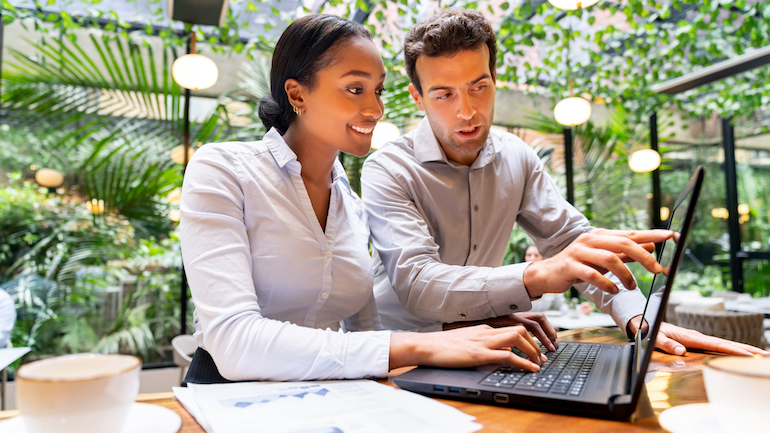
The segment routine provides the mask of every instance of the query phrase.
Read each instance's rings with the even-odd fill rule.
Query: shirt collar
[[[442,161],[448,164],[452,165],[440,145],[434,133],[427,117],[425,117],[420,123],[415,131],[414,140],[414,150],[416,158],[422,163],[434,161]],[[470,168],[479,168],[485,166],[493,160],[496,154],[502,150],[503,146],[500,138],[491,131],[479,155]]]
[[[289,162],[297,161],[297,156],[288,145],[280,134],[275,128],[271,128],[263,137],[263,141],[266,145],[280,168],[284,168]],[[341,179],[346,188],[350,190],[350,186],[344,168],[339,160],[340,159],[336,159],[334,164],[332,174],[334,183]]]
[[[284,140],[280,134],[275,128],[271,128],[263,137],[263,141],[266,145],[274,158],[279,167],[283,168],[287,164],[293,160],[297,160],[297,156]]]

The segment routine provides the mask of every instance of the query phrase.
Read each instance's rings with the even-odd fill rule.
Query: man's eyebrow
[[[453,90],[453,87],[449,86],[434,86],[429,88],[427,91],[430,92],[441,90]],[[481,76],[473,80],[469,83],[469,85],[473,85],[482,80],[487,79],[491,79],[491,75],[487,73],[486,73]]]
[[[367,72],[358,70],[352,70],[342,75],[341,78],[349,76],[357,76],[369,79],[373,78],[372,77],[372,75]],[[381,74],[381,79],[385,79],[386,73]]]

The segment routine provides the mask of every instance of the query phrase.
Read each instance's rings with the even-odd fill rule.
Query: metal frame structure
[[[726,208],[729,214],[728,219],[730,277],[733,291],[744,292],[743,260],[770,260],[770,251],[742,251],[738,204],[737,175],[735,153],[735,135],[731,117],[722,119],[722,130],[724,157],[724,167],[726,191]],[[658,93],[676,94],[694,88],[744,72],[754,68],[770,64],[770,46],[766,46],[737,57],[718,63],[698,71],[652,86],[652,90]],[[657,140],[657,124],[653,122],[651,117],[650,127],[651,133]],[[653,210],[659,214],[660,202],[657,202],[657,208]]]

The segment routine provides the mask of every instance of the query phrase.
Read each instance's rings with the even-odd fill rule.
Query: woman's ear
[[[304,95],[306,91],[306,88],[294,78],[290,78],[285,81],[284,86],[289,101],[292,106],[300,110],[304,110]]]

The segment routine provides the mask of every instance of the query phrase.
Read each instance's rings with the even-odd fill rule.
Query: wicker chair
[[[764,347],[763,324],[764,315],[760,313],[737,312],[731,311],[707,311],[693,310],[677,307],[676,312],[677,325],[686,328],[697,330],[704,334],[718,337],[733,341],[749,344],[758,347]]]

